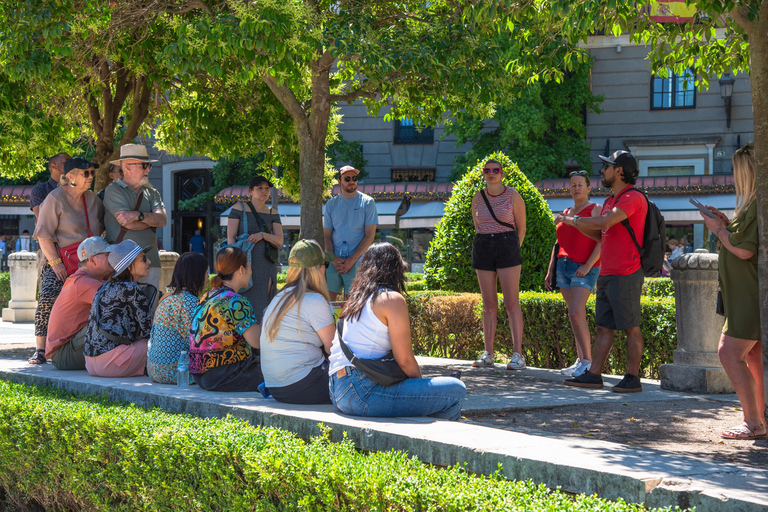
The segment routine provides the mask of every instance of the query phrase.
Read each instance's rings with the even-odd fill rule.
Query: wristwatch
[[[138,222],[139,221],[143,221],[144,219],[144,214],[143,212],[139,212]]]

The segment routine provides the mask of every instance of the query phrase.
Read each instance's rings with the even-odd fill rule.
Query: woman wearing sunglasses
[[[596,283],[599,273],[600,264],[599,260],[601,244],[583,234],[576,228],[560,223],[556,226],[559,249],[556,254],[554,246],[549,265],[556,259],[556,275],[547,274],[545,281],[545,288],[552,291],[554,282],[560,289],[568,308],[569,318],[575,338],[577,351],[577,360],[570,366],[560,371],[563,375],[578,377],[591,368],[591,339],[586,316],[586,303]],[[570,172],[570,194],[574,201],[574,206],[566,209],[563,215],[600,216],[601,206],[591,202],[589,196],[591,189],[589,177],[586,170]]]
[[[525,359],[522,353],[523,322],[519,299],[519,288],[522,260],[520,248],[523,242],[526,230],[526,219],[525,204],[521,196],[514,188],[503,183],[504,174],[501,163],[495,160],[488,160],[483,167],[483,178],[487,187],[474,195],[471,209],[476,233],[472,251],[472,265],[477,274],[483,302],[483,334],[485,351],[472,365],[476,367],[490,367],[494,366],[493,347],[497,324],[498,305],[497,290],[497,279],[501,286],[512,335],[514,351],[506,369],[525,369]]]
[[[44,353],[50,313],[68,275],[74,273],[77,269],[76,249],[80,242],[93,235],[100,235],[104,230],[104,210],[102,202],[90,189],[94,178],[95,164],[81,157],[73,157],[64,162],[65,175],[61,179],[60,187],[52,191],[42,203],[34,234],[38,241],[44,256],[35,321],[36,350],[28,362],[32,364],[42,364],[46,362]],[[59,250],[63,249],[74,256],[75,263],[67,267]]]
[[[150,263],[146,254],[152,247],[141,248],[133,240],[126,240],[112,247],[108,259],[110,265],[114,270],[114,275],[100,287],[93,300],[85,339],[84,350],[86,369],[90,375],[102,377],[127,377],[144,375],[147,360],[148,340],[152,325],[152,318],[149,302],[137,281],[149,274]]]

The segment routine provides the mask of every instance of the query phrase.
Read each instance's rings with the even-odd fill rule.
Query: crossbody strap
[[[344,318],[339,318],[336,324],[338,335],[339,343],[342,351],[349,361],[354,365],[357,358],[356,356],[342,339],[343,333]]]
[[[127,232],[126,228],[122,227],[120,232],[115,242],[117,244],[122,242]],[[143,189],[141,189],[139,193],[137,201],[134,208],[134,211],[138,211],[143,199]]]
[[[630,224],[629,218],[622,220],[621,223],[627,230],[638,252],[638,253],[642,254],[642,249],[639,244],[633,229]],[[614,203],[614,207],[621,196],[626,192],[633,190],[639,191],[647,203],[648,200],[646,196],[641,192],[634,187],[627,187],[619,193],[616,197],[616,201]]]
[[[487,197],[484,189],[482,189],[481,192],[482,197],[485,202],[488,209],[491,215],[495,221],[499,224],[510,228],[514,231],[516,231],[516,227],[510,224],[500,221],[496,216],[493,210]]]
[[[83,203],[85,214],[85,215],[89,237],[93,236],[93,234],[90,227],[89,217],[86,203],[85,194],[81,195]]]
[[[255,209],[255,208],[249,200],[247,203],[256,221],[259,228],[262,233],[267,232],[265,233],[271,234],[271,231],[268,230],[266,224]]]

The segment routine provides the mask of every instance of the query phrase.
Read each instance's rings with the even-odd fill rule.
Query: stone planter
[[[718,255],[698,250],[694,253],[683,255],[670,262],[673,268],[671,275],[675,288],[676,319],[677,327],[677,348],[674,352],[673,364],[661,365],[659,370],[662,389],[700,393],[733,393],[733,388],[719,360],[717,350],[724,321],[724,317],[717,315],[715,311],[718,282]]]
[[[2,316],[4,322],[33,322],[37,304],[36,296],[37,286],[37,253],[26,251],[14,252],[8,256],[8,264],[10,272],[11,298],[8,307],[3,309]]]
[[[161,269],[160,286],[159,291],[164,294],[166,293],[166,288],[170,283],[175,265],[180,256],[178,253],[168,251],[160,250],[159,255],[161,263]]]

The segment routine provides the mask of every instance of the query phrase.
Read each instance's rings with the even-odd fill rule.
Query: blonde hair
[[[753,145],[750,143],[735,152],[732,158],[736,197],[736,204],[735,215],[737,216],[743,212],[756,198],[756,168]]]
[[[280,292],[287,291],[281,298],[270,318],[266,320],[266,333],[270,342],[274,340],[280,328],[282,319],[294,305],[298,303],[298,314],[300,315],[301,303],[306,293],[311,292],[320,293],[327,302],[331,301],[325,277],[325,268],[321,265],[310,268],[289,267],[286,276],[286,283]],[[299,331],[301,325],[299,321]]]

